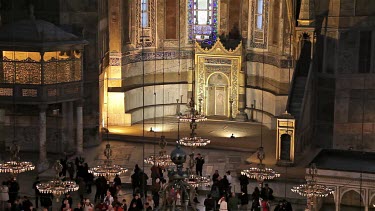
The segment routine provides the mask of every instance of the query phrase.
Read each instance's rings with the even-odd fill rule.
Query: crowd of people
[[[241,193],[238,195],[231,190],[232,177],[230,171],[227,171],[223,177],[220,176],[217,169],[213,175],[212,174],[213,185],[211,186],[211,190],[204,202],[204,204],[206,211],[217,211],[215,210],[224,211],[247,210],[249,202],[251,202],[251,211],[271,211],[271,202],[274,202],[275,197],[273,195],[273,191],[268,184],[264,184],[261,188],[255,186],[253,193],[249,196],[247,188],[249,183],[249,179],[246,176],[242,175],[239,177]],[[284,199],[278,203],[274,210],[275,211],[292,211],[292,207],[290,203]]]
[[[61,206],[57,209],[63,211],[127,211],[156,210],[161,205],[160,192],[167,187],[167,181],[164,177],[165,168],[153,165],[151,168],[151,186],[147,186],[148,175],[136,164],[131,175],[131,184],[133,197],[128,206],[125,199],[120,200],[118,195],[122,187],[121,179],[117,174],[111,183],[103,176],[95,178],[93,174],[89,173],[89,168],[83,157],[77,157],[73,160],[70,160],[66,157],[59,160],[62,166],[62,170],[59,176],[63,180],[75,180],[79,187],[78,194],[80,199],[75,202],[69,192],[62,197]],[[205,210],[210,211],[225,211],[246,210],[250,201],[251,207],[251,211],[269,211],[271,202],[275,204],[273,191],[266,183],[262,188],[255,187],[253,193],[249,194],[247,188],[250,180],[244,175],[239,176],[241,194],[237,194],[232,191],[232,176],[229,170],[222,177],[217,169],[212,176],[212,184],[209,193],[204,201]],[[1,204],[0,209],[7,211],[33,211],[40,207],[44,211],[57,210],[52,208],[53,195],[40,193],[36,187],[40,182],[39,178],[36,179],[32,186],[35,192],[35,200],[34,204],[26,195],[22,199],[19,195],[19,185],[15,178],[11,177],[8,181],[4,181],[0,187],[0,198]],[[164,202],[168,205],[180,205],[182,195],[179,191],[172,188],[165,196]],[[204,158],[199,153],[195,159],[196,174],[201,176],[204,163]],[[291,204],[285,200],[278,202],[274,211],[292,211]],[[96,189],[93,203],[89,198],[84,198],[93,191],[91,185],[95,185]],[[200,203],[195,195],[193,202],[197,204]]]

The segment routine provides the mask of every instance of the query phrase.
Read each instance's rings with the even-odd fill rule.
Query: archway
[[[228,114],[228,106],[229,102],[228,95],[228,80],[227,76],[221,73],[213,73],[213,74],[209,76],[207,86],[207,97],[206,101],[207,109],[207,114],[210,115],[227,116]]]
[[[281,140],[280,139],[281,144],[280,149],[281,153],[280,154],[280,160],[285,160],[289,161],[291,160],[290,155],[291,136],[288,134],[282,134],[280,138]]]
[[[329,211],[334,211],[336,210],[335,205],[334,197],[333,194],[329,194],[327,197],[323,197],[322,200],[322,205],[320,210]]]
[[[354,190],[350,190],[346,192],[342,196],[340,206],[340,211],[362,211],[366,210],[364,208],[363,198],[361,198],[360,194]]]
[[[370,199],[369,202],[370,200],[369,207],[369,211],[375,211],[375,194],[373,194],[370,198]]]

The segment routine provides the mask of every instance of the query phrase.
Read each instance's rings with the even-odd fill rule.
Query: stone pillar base
[[[241,111],[237,114],[235,119],[237,120],[235,121],[244,122],[248,121],[248,117],[246,113],[245,114],[244,110],[239,110]]]
[[[38,173],[46,171],[48,168],[49,170],[49,163],[46,159],[46,161],[39,161],[37,165],[37,169]]]

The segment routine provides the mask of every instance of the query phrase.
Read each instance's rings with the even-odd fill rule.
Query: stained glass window
[[[257,0],[257,4],[255,16],[256,22],[256,28],[259,29],[263,29],[263,11],[264,7],[263,4],[263,0]]]
[[[149,27],[148,14],[148,0],[141,0],[141,26],[142,28],[146,28]]]
[[[254,48],[258,48],[265,49],[267,46],[268,38],[267,40],[268,28],[268,9],[269,1],[271,0],[252,0],[251,3],[251,26],[250,43],[250,47]]]
[[[188,0],[188,24],[189,42],[195,39],[198,40],[212,39],[215,40],[217,32],[217,22],[218,16],[217,18],[218,8],[218,0]]]
[[[154,45],[155,44],[154,42],[156,30],[156,14],[155,10],[156,10],[155,4],[156,0],[136,0],[136,15],[135,19],[137,26],[138,26],[136,31],[135,29],[135,35],[137,40],[136,45],[138,47],[150,47]]]

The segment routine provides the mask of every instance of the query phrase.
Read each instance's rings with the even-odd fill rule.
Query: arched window
[[[218,11],[218,0],[188,0],[188,38],[191,43],[194,39],[199,41],[211,38],[215,40],[217,33],[217,25],[218,19],[217,15]]]
[[[267,42],[268,20],[268,8],[269,0],[252,0],[250,5],[251,7],[251,22],[250,47],[255,48],[263,48],[263,49],[267,47]]]
[[[148,14],[148,0],[141,0],[141,26],[142,28],[146,28],[149,27]]]
[[[155,16],[156,18],[155,9],[155,0],[137,0],[136,3],[136,20],[137,26],[136,35],[137,43],[137,47],[150,47],[154,45],[155,34],[156,30],[155,25],[156,27]]]

